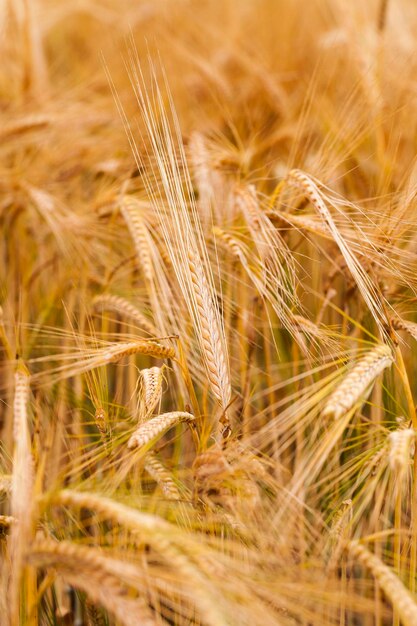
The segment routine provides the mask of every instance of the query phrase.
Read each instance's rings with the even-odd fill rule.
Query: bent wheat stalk
[[[338,387],[330,396],[322,412],[324,416],[331,416],[336,419],[342,416],[358,402],[359,402],[368,388],[382,371],[393,363],[393,358],[391,350],[388,346],[382,344],[377,346],[356,363]]]

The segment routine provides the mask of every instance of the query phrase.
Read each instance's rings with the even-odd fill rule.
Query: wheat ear
[[[138,165],[143,168],[144,174],[143,178],[150,198],[160,219],[162,231],[171,260],[188,309],[192,317],[211,388],[225,413],[231,399],[231,387],[228,366],[226,341],[220,313],[207,249],[195,201],[178,120],[175,114],[171,97],[168,91],[168,96],[171,108],[171,120],[164,108],[163,98],[153,73],[153,99],[146,90],[140,68],[132,56],[132,82],[150,143],[150,150],[148,156],[152,156],[155,162],[149,174],[140,152],[137,148],[131,130],[127,128]],[[162,209],[159,197],[161,190],[166,199],[172,219],[168,221],[166,212]],[[173,122],[173,135],[170,129]],[[155,123],[158,116],[160,123]]]
[[[145,469],[151,477],[160,487],[165,496],[170,499],[176,500],[180,500],[180,494],[176,485],[172,478],[171,474],[167,469],[154,454],[150,453],[146,456],[145,465]]]
[[[231,396],[231,389],[228,368],[217,315],[213,305],[211,294],[201,262],[190,250],[188,256],[188,263],[194,294],[194,299],[197,310],[197,323],[200,331],[198,335],[201,343],[204,360],[213,392],[223,409],[227,409]]]
[[[411,457],[414,453],[416,432],[412,429],[399,429],[390,433],[388,438],[389,444],[389,463],[392,471],[398,474],[402,475],[409,466]]]
[[[369,570],[377,581],[382,590],[397,612],[402,622],[403,626],[417,626],[417,604],[414,598],[395,574],[375,555],[368,550],[365,546],[354,540],[347,543],[347,549],[354,559]]]
[[[138,448],[142,447],[164,433],[169,429],[178,424],[184,422],[188,423],[192,422],[195,418],[191,413],[176,411],[159,415],[142,424],[133,434],[130,438],[127,445],[129,449]]]
[[[417,340],[417,324],[413,322],[403,319],[399,316],[394,316],[396,317],[391,318],[391,322],[394,329],[398,330],[402,330],[408,333],[412,338]]]
[[[354,280],[362,296],[374,318],[382,334],[386,336],[386,329],[385,302],[377,286],[373,282],[353,252],[340,233],[331,213],[323,199],[323,195],[318,183],[313,178],[302,171],[295,169],[289,172],[285,180],[288,185],[292,185],[302,190],[313,206],[316,210],[338,247]],[[366,238],[365,234],[361,231],[361,235]]]
[[[103,556],[98,549],[79,546],[66,541],[56,542],[49,540],[35,543],[27,557],[28,562],[41,568],[52,568],[60,573],[67,583],[85,592],[91,601],[102,606],[114,616],[124,626],[136,626],[140,624],[144,626],[156,626],[156,622],[146,602],[142,599],[134,599],[128,597],[126,588],[120,582],[120,577],[115,575],[112,571],[118,563],[113,559],[109,559]]]
[[[91,493],[83,493],[70,490],[62,490],[53,496],[54,501],[63,505],[89,509],[116,522],[125,528],[138,533],[141,541],[145,538],[152,546],[170,565],[181,573],[184,584],[192,586],[192,600],[196,605],[208,626],[225,626],[231,622],[224,618],[220,609],[216,603],[216,590],[212,585],[210,579],[202,575],[201,571],[187,554],[197,556],[207,554],[202,549],[201,542],[184,533],[176,526],[155,515],[141,512],[107,498]]]
[[[144,223],[139,203],[135,198],[125,197],[121,203],[120,208],[121,212],[133,239],[138,259],[143,271],[145,278],[149,283],[153,283],[154,275],[152,257],[150,252],[151,244],[149,233]]]
[[[109,362],[114,362],[122,358],[122,357],[134,354],[139,354],[151,356],[162,359],[175,357],[175,352],[174,348],[164,346],[155,341],[136,341],[116,344],[107,349],[103,350],[102,355],[103,360]]]
[[[150,415],[160,401],[162,396],[163,376],[163,368],[157,367],[156,366],[151,368],[142,369],[140,373],[140,390],[139,397],[143,410],[140,410],[140,418],[143,419]]]
[[[330,396],[323,410],[323,415],[328,416],[332,416],[336,419],[343,415],[359,401],[369,386],[374,382],[376,378],[382,371],[393,363],[393,358],[391,350],[387,345],[382,344],[375,347],[355,364],[337,388]]]
[[[108,310],[124,316],[134,321],[149,334],[155,336],[159,334],[153,325],[149,321],[136,307],[123,297],[109,294],[103,294],[94,298],[92,303],[95,310]]]

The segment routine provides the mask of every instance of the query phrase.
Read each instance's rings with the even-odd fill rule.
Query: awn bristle
[[[393,362],[392,350],[388,346],[382,344],[375,347],[355,364],[337,388],[330,396],[327,401],[323,410],[323,415],[328,416],[332,416],[336,419],[342,416],[359,402],[368,388],[385,368],[390,367]]]

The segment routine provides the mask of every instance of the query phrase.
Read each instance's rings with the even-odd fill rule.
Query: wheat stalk
[[[382,344],[375,347],[355,364],[334,392],[329,397],[323,409],[323,415],[328,416],[332,416],[336,419],[342,416],[358,402],[371,384],[382,371],[393,363],[393,358],[391,350],[388,346]]]
[[[192,414],[186,412],[174,411],[157,416],[142,424],[133,434],[130,438],[127,445],[129,449],[140,448],[146,445],[157,437],[164,433],[169,429],[178,424],[184,422],[188,423],[192,422],[195,418]]]

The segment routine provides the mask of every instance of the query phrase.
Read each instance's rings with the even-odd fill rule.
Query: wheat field
[[[417,414],[417,4],[411,0],[4,0],[0,1],[0,626],[417,626]]]

